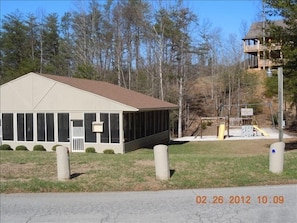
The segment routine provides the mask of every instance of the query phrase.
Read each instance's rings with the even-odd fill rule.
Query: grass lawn
[[[70,153],[70,160],[72,179],[68,181],[62,182],[57,180],[56,153],[52,152],[0,151],[0,193],[34,192],[88,192],[111,191],[161,190],[174,189],[199,188],[211,188],[256,185],[291,184],[297,184],[297,150],[285,151],[285,158],[284,172],[278,175],[269,172],[269,145],[278,140],[248,140],[244,141],[191,142],[179,145],[169,145],[170,169],[173,174],[169,181],[159,181],[155,179],[154,155],[152,149],[142,149],[122,155],[81,153]],[[287,144],[296,145],[296,139],[286,140]]]

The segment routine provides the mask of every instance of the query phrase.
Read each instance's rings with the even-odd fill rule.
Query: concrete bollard
[[[70,168],[69,155],[69,151],[67,147],[62,146],[58,146],[56,149],[57,159],[57,170],[58,180],[63,181],[70,179]]]
[[[161,180],[168,180],[170,177],[169,160],[168,147],[165,145],[157,145],[155,146],[154,147],[154,159],[155,163],[156,179]]]
[[[283,142],[278,142],[271,144],[270,148],[269,161],[269,171],[273,172],[271,173],[276,173],[278,174],[283,172],[284,160],[284,153],[285,143]]]

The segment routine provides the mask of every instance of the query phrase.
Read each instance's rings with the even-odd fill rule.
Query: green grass
[[[155,190],[196,188],[205,188],[243,186],[297,183],[297,150],[285,152],[285,165],[283,174],[274,174],[269,171],[269,145],[274,141],[266,140],[255,140],[253,141],[195,142],[187,143],[180,145],[169,145],[170,169],[174,172],[169,181],[159,181],[155,179],[154,155],[152,149],[142,149],[122,155],[118,154],[112,155],[92,153],[70,153],[70,160],[72,179],[62,182],[57,180],[56,153],[52,152],[0,151],[0,193],[32,192],[85,192],[110,191]]]

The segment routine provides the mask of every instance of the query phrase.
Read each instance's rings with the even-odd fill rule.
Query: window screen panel
[[[47,113],[46,116],[46,128],[47,132],[46,130],[47,141],[52,142],[54,141],[54,114],[52,113]]]
[[[42,113],[38,113],[37,116],[37,140],[40,141],[45,141],[45,115]]]
[[[25,141],[25,136],[24,121],[24,114],[17,114],[17,140],[20,141]]]
[[[58,141],[61,142],[69,142],[69,113],[58,113]]]
[[[119,143],[120,139],[119,141],[119,114],[115,113],[116,114],[111,113],[113,114],[110,114],[110,121],[111,137],[111,143]]]
[[[13,119],[13,114],[11,113],[4,113],[6,114],[2,114],[2,128],[3,140],[14,140],[14,136]]]
[[[95,142],[97,141],[96,137],[96,133],[92,131],[92,123],[96,121],[96,113],[88,113],[84,114],[85,133],[85,142]]]
[[[100,121],[103,122],[103,132],[101,134],[101,143],[109,143],[109,114],[107,113],[101,113],[100,116]]]
[[[26,141],[33,141],[33,131],[34,133],[33,126],[33,114],[31,113],[27,113],[26,116]]]

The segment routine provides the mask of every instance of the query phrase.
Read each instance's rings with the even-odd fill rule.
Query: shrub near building
[[[96,153],[95,148],[93,147],[89,147],[87,148],[86,148],[85,152],[88,153]]]
[[[36,145],[33,147],[33,151],[46,151],[46,150],[43,145]]]
[[[7,151],[12,150],[13,150],[10,145],[6,144],[2,144],[4,145],[0,145],[0,150],[9,150]]]
[[[16,147],[15,150],[18,151],[28,151],[27,147],[23,145],[20,145]]]
[[[105,154],[115,154],[114,150],[110,149],[107,149],[102,152]]]

